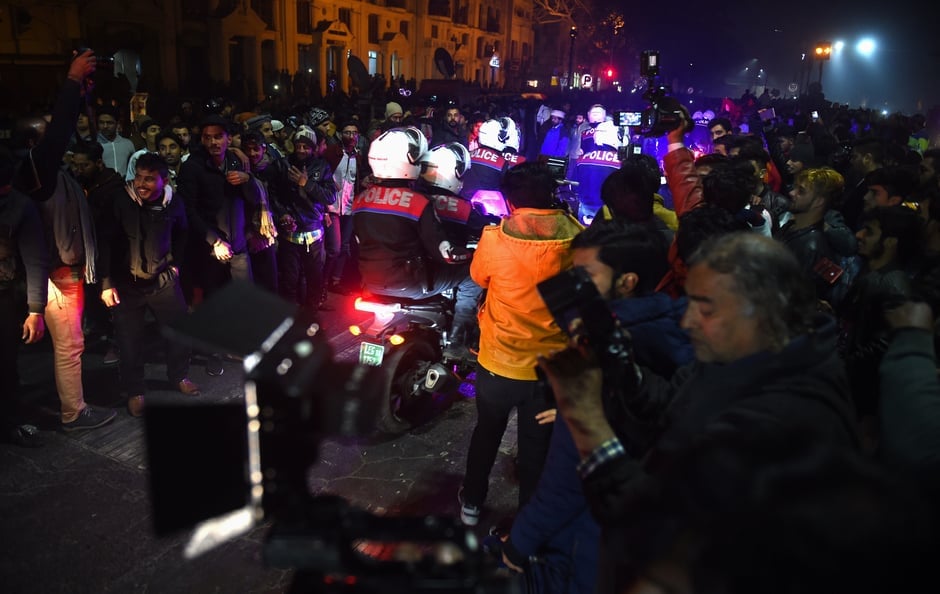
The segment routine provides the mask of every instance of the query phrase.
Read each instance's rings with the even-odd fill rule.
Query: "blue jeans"
[[[351,254],[351,240],[353,236],[352,215],[340,215],[333,213],[329,213],[324,217],[329,217],[332,224],[328,227],[324,224],[324,236],[326,261],[324,271],[324,282],[329,283],[341,283],[347,261]]]

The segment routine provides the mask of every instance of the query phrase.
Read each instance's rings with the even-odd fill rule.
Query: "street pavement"
[[[183,559],[183,550],[190,536],[187,531],[164,537],[154,536],[143,420],[128,416],[119,387],[117,367],[103,365],[106,342],[89,342],[84,359],[85,398],[91,405],[118,409],[115,422],[98,430],[68,434],[58,431],[58,402],[53,378],[51,344],[48,338],[22,349],[20,360],[22,391],[33,421],[44,431],[45,447],[30,449],[0,443],[0,591],[10,594],[110,592],[185,593],[219,592],[223,593],[288,592],[295,574],[289,570],[266,567],[261,559],[268,525],[261,526],[192,560]],[[380,515],[457,515],[456,495],[465,466],[466,452],[476,415],[472,399],[461,396],[442,405],[431,418],[401,436],[324,439],[320,445],[319,461],[307,472],[310,493],[340,495],[355,506]],[[169,389],[157,342],[153,343],[153,362],[147,365],[148,395],[183,402],[225,402],[243,398],[244,375],[240,363],[226,361],[224,375],[211,378],[204,373],[204,360],[194,355],[190,378],[202,387],[202,396],[188,397]],[[517,489],[514,473],[515,424],[512,420],[491,477],[490,496],[477,532],[482,536],[496,522],[514,511]],[[335,310],[323,314],[323,328],[340,360],[355,360],[359,347],[346,329],[351,323],[367,321],[369,314],[353,311],[352,298],[332,294],[330,304]],[[206,437],[211,439],[214,427],[206,426]]]

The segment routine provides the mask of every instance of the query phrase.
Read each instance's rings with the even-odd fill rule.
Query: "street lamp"
[[[578,33],[577,26],[572,25],[569,32],[570,40],[569,58],[568,79],[568,86],[570,92],[574,87],[573,60],[573,56],[575,43]]]
[[[832,44],[829,42],[821,42],[816,44],[814,51],[815,58],[819,63],[819,77],[818,82],[821,90],[822,86],[823,64],[831,58],[832,52]]]

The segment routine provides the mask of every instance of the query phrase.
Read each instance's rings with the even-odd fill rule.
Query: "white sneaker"
[[[481,509],[480,507],[464,503],[462,495],[463,488],[461,488],[458,493],[458,501],[460,505],[460,519],[463,524],[467,526],[476,526],[479,521],[481,513]]]

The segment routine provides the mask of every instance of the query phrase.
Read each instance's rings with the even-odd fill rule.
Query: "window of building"
[[[312,34],[312,25],[311,2],[303,0],[298,0],[297,5],[297,32],[300,34]]]
[[[251,9],[267,24],[268,28],[274,28],[274,0],[251,0]]]
[[[431,38],[436,40],[439,36],[439,30],[437,25],[432,25],[431,30]]]
[[[338,8],[338,20],[339,20],[346,25],[348,29],[353,30],[352,23],[352,10],[348,8]]]
[[[375,14],[370,14],[368,17],[368,41],[371,43],[379,43],[379,15]]]
[[[370,75],[374,75],[378,72],[379,64],[379,59],[378,52],[371,50],[368,53],[368,71]]]
[[[428,14],[431,16],[437,16],[446,17],[450,16],[450,0],[428,0]]]

